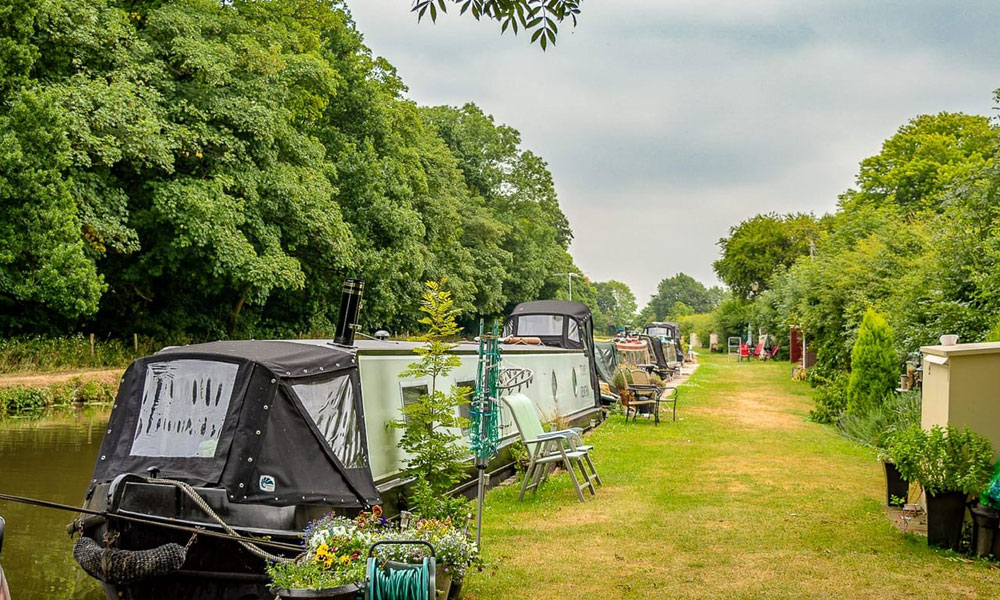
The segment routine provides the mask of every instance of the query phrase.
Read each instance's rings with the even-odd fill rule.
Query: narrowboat
[[[402,471],[407,456],[399,447],[401,432],[388,424],[404,417],[401,409],[427,391],[429,381],[401,377],[419,344],[384,340],[354,340],[356,310],[344,302],[335,340],[223,341],[168,348],[134,362],[124,374],[83,506],[98,513],[72,524],[82,534],[74,553],[80,565],[101,581],[109,600],[205,599],[270,600],[265,567],[269,554],[292,556],[307,523],[331,511],[350,514],[385,501],[394,502],[407,483]],[[533,400],[543,418],[584,425],[601,418],[589,311],[579,302],[537,305],[512,313],[505,325],[515,343],[502,344],[503,366],[531,370],[520,391]],[[444,385],[473,386],[478,358],[476,343],[460,343],[453,351],[462,361],[445,379]],[[502,449],[518,438],[512,418],[504,412],[501,419]],[[495,479],[513,471],[504,452],[488,468]],[[287,546],[243,545],[225,535],[248,536]],[[117,551],[118,563],[108,560],[110,548]],[[206,533],[192,537],[191,527]]]

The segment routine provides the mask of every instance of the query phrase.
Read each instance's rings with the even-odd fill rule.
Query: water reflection
[[[72,505],[79,505],[83,498],[103,436],[107,415],[93,409],[48,417],[31,422],[0,422],[0,491]],[[64,528],[75,516],[71,513],[0,501],[0,513],[7,521],[6,534],[0,559],[9,580],[11,595],[16,600],[98,600],[104,598],[99,586],[78,567],[72,557],[72,542]]]

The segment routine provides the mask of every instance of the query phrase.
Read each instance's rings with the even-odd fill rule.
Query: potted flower
[[[993,448],[986,438],[966,427],[960,428],[950,425],[946,427],[936,426],[927,431],[915,426],[896,432],[889,443],[889,453],[903,477],[921,484],[926,494],[928,521],[928,544],[958,550],[967,501],[970,494],[979,492],[991,481]]]
[[[272,580],[271,589],[280,599],[354,600],[359,596],[364,578],[367,553],[371,544],[384,536],[385,520],[382,516],[380,507],[375,507],[372,512],[362,512],[354,520],[331,514],[309,524],[304,535],[305,552],[294,561],[269,564],[266,571]]]

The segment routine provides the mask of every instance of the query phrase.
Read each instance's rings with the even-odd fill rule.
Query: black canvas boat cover
[[[582,350],[587,356],[590,363],[590,382],[595,398],[595,406],[600,404],[599,376],[595,357],[591,311],[585,304],[578,302],[547,300],[519,303],[504,322],[504,336],[538,337],[544,345],[573,350]]]
[[[646,341],[647,345],[650,349],[650,356],[654,358],[659,368],[663,369],[667,368],[667,360],[665,356],[662,341],[658,338],[645,335],[641,337]]]
[[[353,348],[274,341],[227,341],[170,348],[134,362],[124,374],[95,469],[92,486],[126,472],[144,476],[156,468],[160,477],[178,479],[196,486],[225,488],[230,501],[276,505],[315,504],[350,507],[369,506],[381,502],[370,472],[360,380]]]
[[[509,316],[554,314],[571,316],[579,320],[586,320],[590,318],[591,312],[589,308],[583,303],[570,301],[546,300],[526,302],[518,304]]]

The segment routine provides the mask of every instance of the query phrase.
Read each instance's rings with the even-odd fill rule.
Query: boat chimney
[[[334,342],[336,344],[346,346],[354,346],[355,333],[358,327],[357,320],[361,303],[364,285],[363,280],[347,278],[344,283]]]

